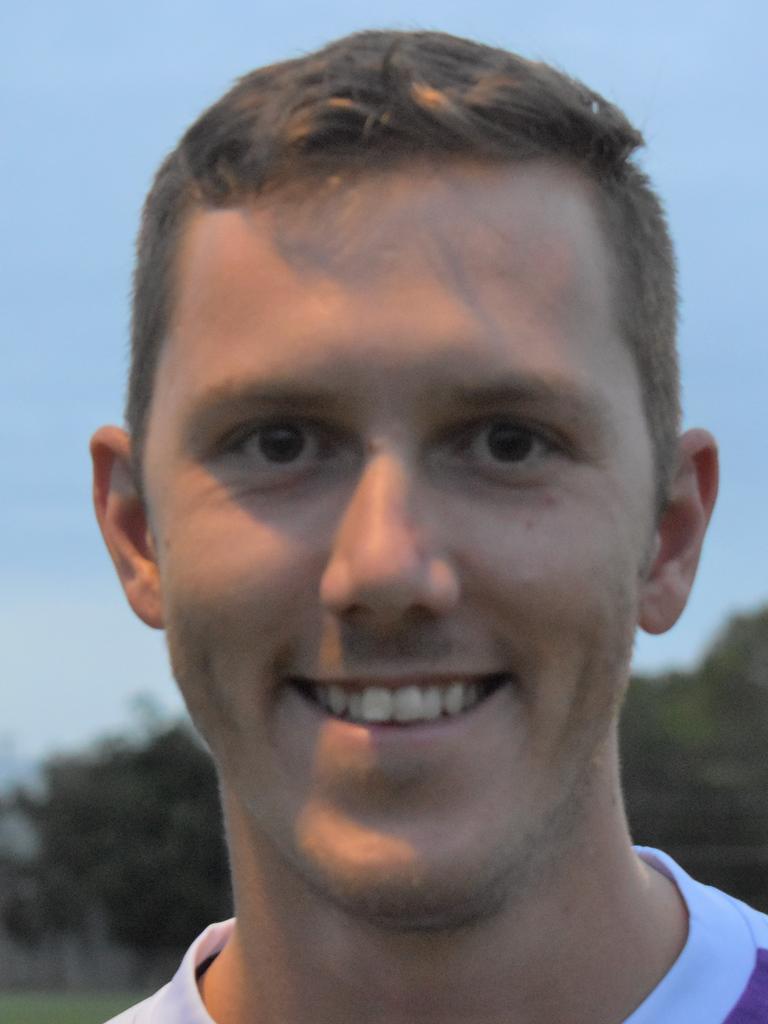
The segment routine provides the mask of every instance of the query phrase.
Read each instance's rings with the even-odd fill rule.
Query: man
[[[671,628],[686,603],[717,488],[716,444],[704,430],[679,433],[674,262],[660,203],[630,156],[642,140],[615,106],[546,66],[438,33],[375,33],[343,39],[314,55],[253,72],[201,117],[162,166],[145,207],[136,277],[128,431],[105,427],[92,440],[97,515],[129,602],[146,624],[166,630],[174,674],[218,768],[230,852],[236,920],[213,926],[194,943],[172,983],[118,1021],[172,1024],[367,1024],[552,1024],[736,1024],[768,1019],[768,920],[736,901],[699,885],[662,853],[632,848],[620,793],[616,726],[637,626],[656,634]]]

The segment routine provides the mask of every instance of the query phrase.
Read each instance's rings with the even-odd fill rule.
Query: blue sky
[[[768,546],[764,541],[768,500],[768,349],[765,324],[767,208],[765,192],[767,83],[764,54],[768,9],[760,0],[627,4],[583,0],[579,3],[391,2],[260,5],[256,3],[142,0],[123,5],[76,1],[7,4],[0,18],[0,110],[5,142],[0,160],[2,263],[0,291],[5,372],[0,378],[0,432],[4,468],[0,524],[3,540],[0,633],[1,737],[29,756],[74,746],[128,723],[135,694],[149,694],[170,712],[181,707],[165,662],[163,639],[134,620],[124,603],[92,520],[87,439],[99,423],[120,421],[126,357],[129,283],[133,241],[140,206],[156,165],[192,119],[239,75],[255,66],[298,54],[355,29],[369,27],[436,28],[473,37],[557,64],[622,106],[647,137],[645,165],[665,199],[680,259],[683,308],[681,339],[686,423],[710,427],[722,443],[722,491],[694,596],[680,624],[664,638],[640,638],[635,664],[642,669],[691,665],[729,614],[768,601]]]

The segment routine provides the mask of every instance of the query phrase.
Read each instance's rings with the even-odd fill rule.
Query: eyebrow
[[[581,387],[569,380],[533,375],[513,375],[503,376],[486,385],[472,386],[460,385],[450,388],[450,397],[456,404],[469,407],[511,404],[516,405],[542,405],[555,408],[577,418],[602,423],[610,419],[610,409],[607,401],[593,389]]]
[[[215,419],[224,412],[255,407],[284,409],[295,406],[305,409],[327,410],[344,402],[344,395],[330,390],[308,389],[294,383],[289,378],[277,381],[255,382],[231,380],[214,385],[192,400],[186,419],[197,424]]]
[[[585,425],[606,429],[611,419],[611,412],[607,400],[591,388],[582,387],[570,380],[539,375],[513,373],[500,375],[488,382],[473,384],[454,384],[436,379],[429,392],[441,407],[479,410],[508,406],[542,407]],[[188,432],[192,433],[215,423],[223,416],[255,410],[282,412],[296,409],[308,414],[331,414],[340,410],[360,409],[365,406],[364,396],[355,395],[355,388],[339,380],[333,388],[306,387],[302,381],[287,377],[266,381],[227,380],[212,386],[193,400],[185,418]]]
[[[282,413],[297,409],[308,415],[331,414],[345,404],[343,396],[335,392],[304,388],[287,378],[276,381],[255,382],[232,379],[215,384],[191,399],[189,406],[184,412],[182,429],[187,445],[195,447],[200,438],[216,428],[222,420],[251,415],[256,411]]]

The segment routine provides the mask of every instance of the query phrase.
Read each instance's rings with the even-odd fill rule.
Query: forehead
[[[595,212],[589,183],[570,170],[539,162],[509,167],[461,165],[445,168],[416,167],[346,180],[332,176],[297,197],[271,196],[233,209],[196,211],[191,217],[180,246],[174,314],[164,357],[185,363],[193,376],[209,377],[225,371],[226,359],[213,362],[194,339],[216,334],[219,353],[232,355],[245,334],[259,350],[259,357],[278,368],[283,355],[294,357],[299,345],[304,363],[333,357],[335,341],[346,342],[345,332],[358,336],[357,352],[364,358],[376,347],[393,360],[403,356],[403,337],[418,338],[420,355],[425,356],[433,338],[445,363],[452,338],[479,332],[501,343],[511,332],[524,341],[536,320],[536,346],[546,349],[545,325],[552,335],[594,333],[615,335],[610,261]]]
[[[493,165],[463,162],[436,165],[410,164],[378,173],[333,174],[284,197],[279,194],[251,205],[253,215],[269,221],[269,236],[283,257],[299,270],[325,269],[354,282],[393,273],[412,263],[429,270],[451,260],[455,263],[480,262],[484,272],[509,271],[511,263],[521,266],[534,263],[543,272],[561,274],[567,271],[568,243],[590,232],[594,220],[591,208],[591,185],[573,172],[539,160],[528,164]]]
[[[493,165],[464,162],[437,166],[415,164],[378,173],[334,174],[225,209],[198,208],[191,214],[181,240],[178,269],[181,284],[201,266],[200,256],[214,247],[217,261],[230,255],[236,263],[241,260],[237,249],[252,248],[256,235],[298,273],[327,272],[353,283],[395,272],[413,261],[426,269],[437,263],[477,263],[485,273],[509,273],[510,269],[524,267],[546,276],[549,287],[556,291],[577,275],[589,248],[602,248],[605,244],[595,214],[594,185],[574,170],[548,162],[532,161],[522,164]],[[227,251],[216,245],[223,239]]]
[[[461,168],[452,176],[401,173],[342,186],[293,206],[273,199],[231,209],[198,211],[190,220],[179,254],[175,311],[157,369],[147,426],[146,475],[161,480],[174,458],[181,467],[212,438],[270,415],[330,416],[370,437],[392,433],[409,445],[456,419],[500,412],[576,424],[618,457],[640,444],[652,462],[637,367],[618,329],[611,283],[611,261],[586,182],[557,168],[528,166],[509,169]]]
[[[615,405],[624,387],[638,388],[634,365],[616,327],[609,259],[587,182],[568,169],[532,163],[502,167],[467,165],[439,169],[417,167],[349,180],[327,179],[316,193],[288,199],[274,196],[230,209],[197,211],[190,220],[180,246],[174,314],[157,370],[147,434],[188,434],[200,408],[220,407],[219,396],[280,394],[284,410],[288,394],[317,396],[321,408],[329,399],[352,414],[374,408],[404,417],[427,416],[460,387],[487,393],[497,379],[522,380],[528,394],[598,393]]]

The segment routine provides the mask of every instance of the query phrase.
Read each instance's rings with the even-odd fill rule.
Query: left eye
[[[496,420],[476,425],[467,430],[461,444],[462,454],[489,468],[521,465],[535,461],[552,450],[553,446],[540,432],[524,424],[510,420]]]
[[[487,453],[491,455],[494,460],[501,462],[520,462],[530,457],[536,447],[539,440],[531,430],[514,423],[499,422],[492,424],[484,430],[481,436],[484,440]]]

